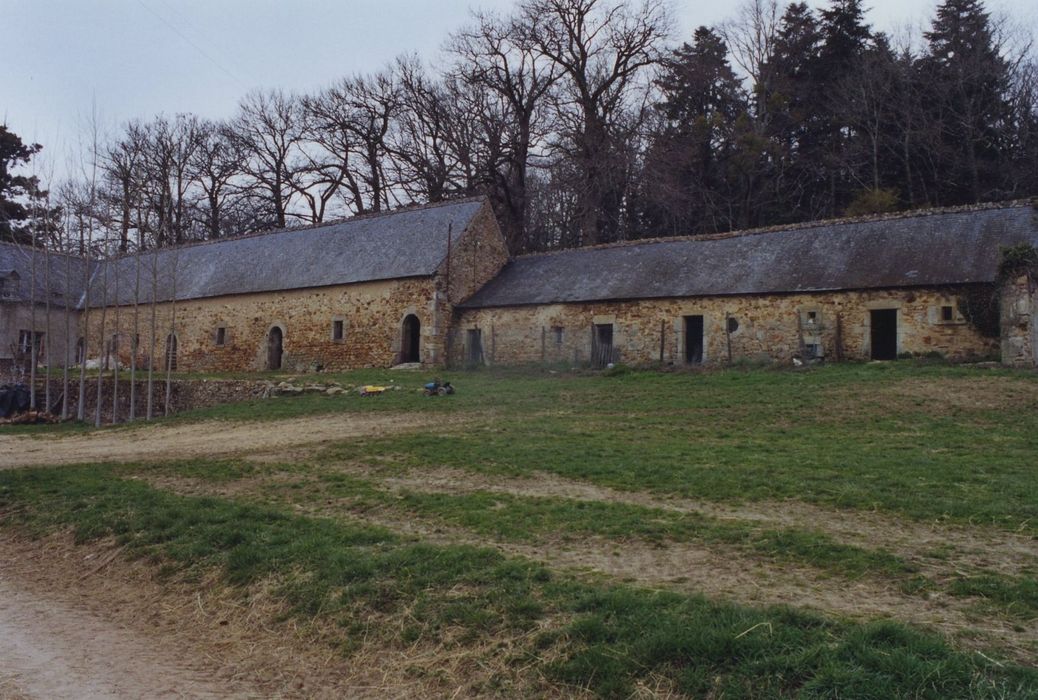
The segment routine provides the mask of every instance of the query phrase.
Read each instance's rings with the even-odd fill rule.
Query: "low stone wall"
[[[1038,307],[1038,285],[1030,274],[1021,273],[1005,281],[1001,291],[1001,300],[1000,317],[1002,333],[1001,342],[1002,363],[1007,365],[1021,367],[1038,367]]]
[[[173,380],[170,389],[169,414],[256,398],[269,395],[272,384],[264,380]],[[116,394],[115,383],[110,376],[101,381],[101,414],[103,423],[124,422],[129,418],[131,399],[131,382],[120,378]],[[86,421],[93,421],[96,414],[98,391],[97,377],[88,377],[85,388],[84,413]],[[166,385],[164,379],[156,378],[152,387],[152,416],[161,416],[166,414]],[[146,380],[137,380],[134,399],[135,414],[138,419],[146,417],[148,385]],[[73,418],[77,417],[79,402],[79,379],[77,374],[70,379],[68,403],[69,415]],[[60,416],[62,404],[62,380],[51,379],[51,409]],[[37,381],[38,404],[42,409],[45,399],[45,381]]]

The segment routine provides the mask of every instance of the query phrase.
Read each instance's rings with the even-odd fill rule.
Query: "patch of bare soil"
[[[302,447],[316,446],[355,437],[373,437],[422,429],[448,421],[463,422],[465,417],[432,416],[407,413],[383,413],[371,414],[341,413],[269,422],[224,422],[216,421],[171,425],[152,425],[128,430],[92,432],[88,434],[41,439],[23,435],[0,435],[0,469],[63,464],[166,460],[199,457],[215,458],[223,456],[295,451]]]
[[[407,614],[361,621],[364,631],[351,641],[334,620],[295,621],[273,597],[274,582],[252,588],[246,595],[221,585],[214,576],[202,581],[160,582],[152,564],[129,562],[109,543],[75,546],[66,535],[31,542],[0,533],[0,699],[63,697],[148,698],[174,697],[393,698],[430,697],[475,697],[492,682],[500,695],[551,697],[582,697],[572,689],[559,689],[544,682],[537,673],[505,663],[538,629],[515,637],[458,643],[458,634],[448,628],[440,639],[421,639],[405,648],[390,643],[410,621]],[[355,643],[356,651],[347,656],[340,649],[344,640]]]
[[[925,570],[942,570],[949,567],[984,569],[1009,575],[1018,575],[1022,570],[1038,568],[1038,540],[1031,536],[982,527],[969,528],[937,523],[922,523],[887,514],[850,510],[830,509],[798,501],[768,501],[728,505],[675,497],[669,498],[644,492],[628,492],[540,472],[528,478],[497,477],[450,468],[426,468],[402,477],[382,477],[361,465],[339,465],[339,469],[356,471],[370,478],[376,478],[389,488],[445,493],[488,491],[526,497],[553,497],[577,500],[612,502],[703,515],[721,520],[751,522],[770,527],[822,532],[840,542],[872,549],[883,549],[907,559]],[[941,552],[942,560],[934,560],[934,552]]]
[[[788,605],[860,620],[889,618],[934,628],[968,648],[987,649],[998,646],[1020,663],[1031,664],[1038,662],[1038,621],[1014,622],[974,613],[969,600],[934,592],[925,598],[902,593],[895,585],[872,579],[851,580],[829,577],[810,567],[774,563],[743,553],[693,542],[647,542],[635,539],[620,541],[597,537],[549,538],[533,543],[487,540],[461,528],[412,516],[405,517],[387,510],[366,510],[360,515],[330,501],[310,506],[296,505],[300,512],[363,521],[436,543],[491,546],[507,554],[520,556],[541,562],[554,569],[606,577],[653,588],[669,589],[723,600],[762,605]]]
[[[968,648],[988,649],[995,645],[1025,665],[1038,663],[1038,619],[1022,623],[979,613],[973,600],[935,592],[925,597],[903,593],[894,582],[868,577],[857,580],[829,576],[811,567],[770,561],[728,547],[695,542],[649,542],[638,539],[618,540],[599,537],[547,537],[532,543],[496,541],[436,520],[382,509],[365,508],[359,513],[349,500],[323,498],[294,504],[300,513],[377,525],[433,543],[491,546],[505,553],[539,561],[552,568],[621,580],[652,588],[662,588],[749,604],[793,606],[860,620],[890,618],[935,628]],[[689,510],[736,518],[747,510],[692,503],[682,499],[662,500],[647,494],[621,492],[545,474],[539,479],[498,478],[447,469],[423,470],[420,477],[383,477],[386,488],[451,492],[487,490],[524,496],[558,496],[588,500],[607,500],[656,507]],[[215,485],[190,478],[141,474],[151,485],[187,495],[209,494],[227,497],[274,498],[280,486],[300,483],[301,474],[278,473]],[[854,514],[827,512],[802,503],[773,503],[775,509],[789,509],[786,523],[826,530],[829,525],[816,516],[854,518]],[[868,513],[866,517],[888,535],[898,526]],[[340,466],[358,474],[378,478],[373,471],[361,465]],[[1032,547],[1026,554],[1030,561],[1036,556]]]

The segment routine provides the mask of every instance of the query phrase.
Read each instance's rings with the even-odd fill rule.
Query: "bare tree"
[[[292,158],[296,157],[303,134],[300,104],[297,99],[278,90],[251,92],[241,100],[237,117],[230,123],[230,132],[245,157],[243,171],[252,186],[251,192],[264,206],[273,225],[282,228],[286,226],[293,194]]]
[[[510,248],[515,253],[526,246],[526,222],[528,206],[527,175],[532,151],[538,148],[550,124],[544,99],[560,77],[559,65],[542,54],[518,17],[501,18],[477,12],[472,25],[454,34],[449,43],[449,49],[458,59],[453,71],[473,89],[496,97],[502,112],[500,120],[505,129],[499,149],[500,159],[489,162],[491,194]]]
[[[573,160],[579,173],[578,192],[581,244],[592,244],[615,239],[618,234],[625,184],[618,180],[617,158],[622,150],[614,128],[631,109],[644,100],[644,91],[647,87],[646,70],[658,62],[663,41],[669,33],[671,23],[662,0],[645,0],[636,6],[625,3],[609,4],[602,0],[528,0],[521,5],[521,20],[531,43],[546,57],[555,63],[565,79],[555,101],[563,132],[557,146]]]
[[[389,205],[389,186],[386,175],[386,164],[389,153],[387,139],[391,125],[402,109],[402,96],[394,71],[389,69],[368,76],[359,76],[341,80],[322,92],[303,98],[304,111],[307,115],[308,137],[325,153],[338,155],[336,174],[342,176],[343,199],[347,207],[354,213],[377,212]]]
[[[204,202],[204,225],[207,239],[218,239],[226,233],[224,223],[230,201],[241,193],[234,181],[239,178],[243,167],[243,157],[239,142],[231,137],[226,126],[210,121],[201,121],[198,125],[196,146],[189,159],[190,177],[202,191]]]

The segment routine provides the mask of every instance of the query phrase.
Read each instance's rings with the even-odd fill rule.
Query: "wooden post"
[[[725,314],[725,330],[726,336],[727,356],[728,364],[731,365],[733,360],[732,356],[731,333],[730,322],[731,316],[727,311]]]
[[[543,325],[541,331],[541,359],[542,365],[546,360],[546,329]]]
[[[834,344],[834,354],[837,361],[843,361],[843,349],[842,326],[842,314],[837,311],[836,320]]]
[[[659,354],[659,362],[661,366],[664,362],[665,344],[666,321],[661,319],[660,345]]]
[[[496,364],[496,328],[494,324],[491,324],[491,365]]]

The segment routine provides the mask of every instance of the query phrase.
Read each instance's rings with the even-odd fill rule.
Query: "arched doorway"
[[[268,333],[267,354],[267,370],[279,370],[282,368],[283,350],[283,331],[279,326],[273,326]]]
[[[404,318],[402,326],[402,337],[400,359],[401,363],[410,363],[421,362],[420,347],[420,329],[421,325],[417,316],[413,314],[409,314]]]
[[[171,371],[177,370],[177,349],[178,343],[176,335],[171,333],[166,337],[165,360],[164,369]]]

